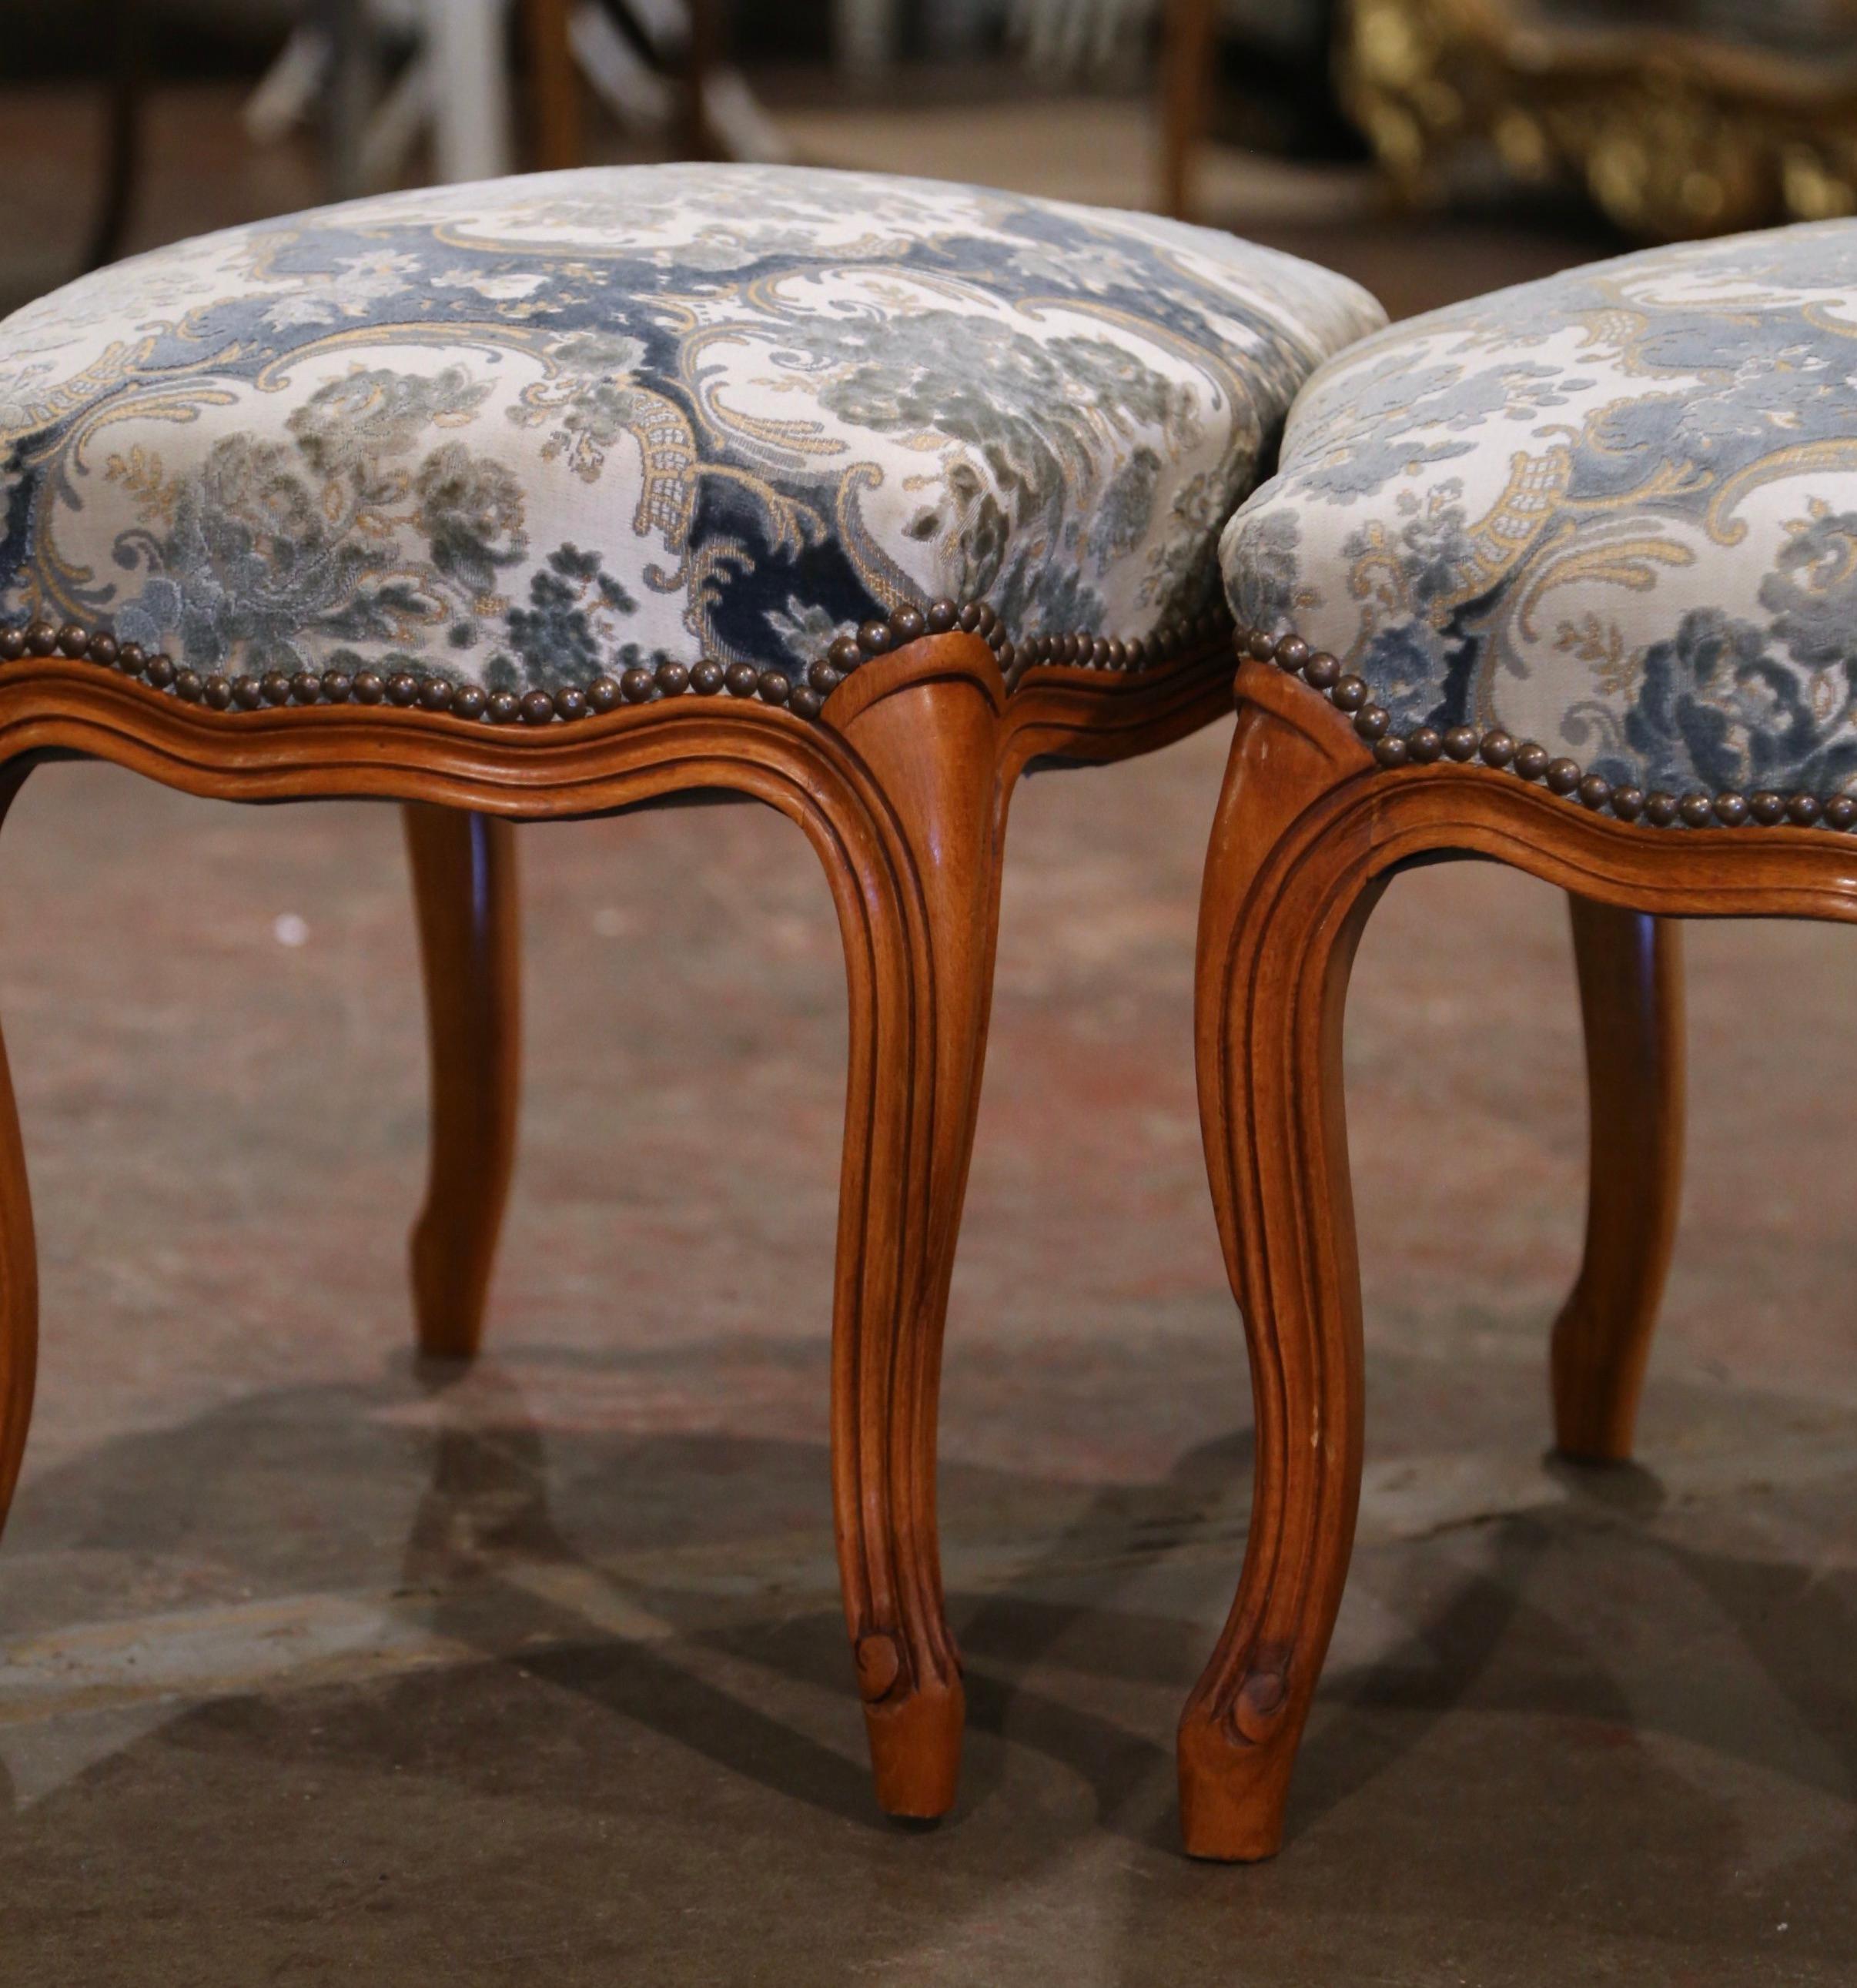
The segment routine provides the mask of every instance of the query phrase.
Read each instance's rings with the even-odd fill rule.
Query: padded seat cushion
[[[97,625],[202,671],[408,668],[492,689],[554,688],[668,660],[746,661],[795,675],[860,621],[942,597],[988,601],[1010,632],[1143,636],[1216,600],[1216,532],[1255,478],[1295,390],[1320,360],[1384,320],[1365,292],[1304,262],[1209,231],[924,181],[777,168],[680,166],[587,171],[398,194],[236,229],[147,255],[60,289],[0,324],[0,410],[6,504],[0,621]]]
[[[1234,516],[1221,546],[1228,597],[1241,624],[1296,631],[1362,676],[1399,732],[1422,725],[1502,727],[1605,777],[1671,792],[1773,789],[1828,795],[1857,783],[1857,221],[1839,221],[1632,254],[1409,320],[1351,349],[1314,377],[1291,413],[1278,473]]]

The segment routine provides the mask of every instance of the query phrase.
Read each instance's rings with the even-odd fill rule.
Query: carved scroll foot
[[[1591,1155],[1588,1211],[1582,1268],[1554,1329],[1551,1368],[1557,1446],[1568,1458],[1597,1462],[1629,1459],[1639,1395],[1675,1237],[1680,1197],[1683,1133],[1683,1022],[1679,928],[1673,921],[1569,898],[1586,1037]]]
[[[484,815],[414,803],[403,810],[418,908],[430,1046],[431,1140],[428,1195],[410,1242],[419,1347],[429,1356],[467,1357],[477,1352],[513,1159],[519,1083],[519,950],[512,829],[508,823]]]

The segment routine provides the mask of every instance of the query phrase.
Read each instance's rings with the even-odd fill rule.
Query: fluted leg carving
[[[1379,887],[1355,881],[1323,888],[1292,859],[1295,827],[1330,787],[1361,769],[1367,756],[1343,720],[1304,693],[1277,712],[1242,708],[1207,868],[1201,915],[1196,1024],[1202,1124],[1219,1231],[1247,1332],[1256,1428],[1253,1499],[1240,1587],[1216,1652],[1185,1709],[1178,1736],[1182,1828],[1192,1854],[1243,1861],[1269,1856],[1279,1847],[1287,1785],[1339,1604],[1355,1529],[1362,1460],[1361,1317],[1341,1088],[1341,1023],[1348,975],[1359,933]]]
[[[1681,1189],[1684,1113],[1683,995],[1679,926],[1674,922],[1575,898],[1568,898],[1585,1031],[1591,1155],[1585,1247],[1578,1278],[1554,1327],[1552,1378],[1557,1445],[1568,1457],[1598,1462],[1629,1458],[1638,1402],[1676,1233]]]
[[[430,1048],[431,1138],[428,1196],[411,1235],[411,1257],[419,1345],[427,1355],[469,1357],[477,1351],[512,1165],[519,1090],[519,942],[512,827],[485,814],[415,803],[403,809],[418,910]]]
[[[861,671],[837,693],[827,711],[868,773],[880,800],[900,922],[890,936],[888,907],[840,891],[851,982],[852,1039],[839,1241],[833,1394],[834,1493],[847,1611],[881,1805],[898,1817],[939,1817],[954,1800],[964,1709],[959,1657],[944,1618],[935,1511],[935,1437],[942,1338],[983,1061],[996,929],[1003,796],[999,770],[1000,685],[989,651],[971,636],[924,640]]]

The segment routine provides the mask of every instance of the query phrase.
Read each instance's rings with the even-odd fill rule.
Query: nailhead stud
[[[418,701],[421,706],[428,711],[441,712],[448,709],[452,698],[452,686],[444,680],[435,677],[426,678],[419,688]]]
[[[600,674],[587,685],[587,695],[590,707],[597,713],[603,715],[617,708],[626,695],[621,681],[607,674]]]
[[[84,656],[89,639],[87,631],[76,624],[66,624],[57,631],[56,647],[66,658],[75,660]]]
[[[1552,757],[1544,747],[1534,742],[1524,742],[1517,750],[1514,761],[1514,770],[1523,779],[1531,781],[1540,779],[1545,774]]]
[[[1772,790],[1759,790],[1749,796],[1747,803],[1749,812],[1754,821],[1762,826],[1775,826],[1785,817],[1786,803],[1784,796]]]
[[[23,631],[15,627],[0,630],[0,661],[10,661],[21,660],[27,652],[26,638]]]
[[[548,691],[537,688],[523,695],[520,702],[520,714],[523,722],[531,725],[546,725],[554,715],[553,699]]]
[[[759,687],[759,673],[753,665],[742,661],[729,665],[726,671],[726,685],[730,694],[739,698],[753,697]]]
[[[656,671],[655,681],[661,696],[674,697],[682,695],[691,687],[692,672],[689,667],[680,662],[672,661],[661,664]]]
[[[1644,809],[1644,818],[1654,827],[1667,827],[1674,823],[1678,816],[1679,804],[1676,796],[1665,790],[1654,790],[1646,796]]]
[[[858,647],[866,656],[874,657],[887,652],[892,645],[891,631],[887,621],[868,620],[859,625],[857,633]]]
[[[1611,783],[1602,776],[1595,774],[1586,776],[1578,782],[1577,790],[1581,802],[1590,810],[1597,811],[1605,808],[1612,799],[1613,791]]]
[[[1480,741],[1474,728],[1466,725],[1449,727],[1443,735],[1443,752],[1453,761],[1462,762],[1469,761],[1476,755]]]
[[[1750,811],[1747,799],[1739,793],[1726,792],[1715,796],[1713,810],[1717,820],[1727,827],[1744,826],[1748,820]]]
[[[770,668],[762,672],[758,678],[759,694],[763,701],[772,705],[783,705],[789,701],[793,685],[783,673]]]
[[[1710,797],[1705,793],[1693,792],[1684,794],[1679,803],[1679,813],[1685,824],[1693,828],[1701,828],[1709,826],[1713,820],[1713,810]]]
[[[32,654],[41,657],[51,656],[56,647],[58,631],[52,624],[42,621],[32,623],[27,629],[25,637],[26,647]]]
[[[1341,667],[1338,659],[1327,652],[1317,651],[1311,655],[1304,667],[1304,678],[1312,687],[1322,691],[1331,690],[1340,681]]]
[[[1382,768],[1394,768],[1406,764],[1409,755],[1408,742],[1403,738],[1395,735],[1380,737],[1374,747],[1374,757]]]
[[[365,671],[357,674],[353,680],[353,694],[357,702],[368,706],[377,705],[384,701],[387,693],[386,681],[378,672]]]
[[[1642,789],[1634,784],[1628,784],[1614,788],[1611,799],[1612,810],[1619,820],[1629,823],[1636,820],[1646,810],[1646,796]]]
[[[564,722],[575,722],[590,715],[591,708],[583,690],[577,686],[567,686],[556,691],[553,702],[556,715]]]
[[[1822,813],[1822,806],[1816,796],[1802,793],[1793,795],[1788,800],[1786,811],[1788,820],[1797,826],[1813,827],[1819,821]]]
[[[483,688],[473,683],[458,686],[454,693],[452,708],[454,714],[462,719],[477,720],[482,717],[487,707],[488,696]]]
[[[1857,800],[1841,795],[1826,800],[1823,805],[1822,819],[1826,825],[1841,832],[1849,830],[1857,820]]]
[[[652,696],[655,687],[654,676],[651,671],[641,666],[634,666],[624,671],[619,680],[618,690],[626,702],[634,704],[643,703]]]
[[[1443,736],[1434,727],[1421,726],[1414,729],[1408,736],[1406,742],[1410,757],[1416,763],[1429,765],[1440,759],[1443,749]]]
[[[1330,694],[1332,702],[1342,712],[1352,712],[1359,710],[1368,702],[1368,688],[1365,680],[1358,675],[1350,674],[1343,677],[1334,685]]]
[[[493,723],[505,724],[514,722],[522,715],[522,699],[514,692],[506,689],[492,692],[489,702],[487,715]]]
[[[691,670],[691,688],[701,695],[713,695],[722,688],[725,679],[722,666],[712,660],[705,658]]]
[[[1581,783],[1581,771],[1577,762],[1564,756],[1551,759],[1544,770],[1544,780],[1551,792],[1563,796],[1571,794]]]
[[[1517,742],[1505,731],[1497,728],[1487,732],[1482,739],[1480,749],[1483,760],[1490,766],[1500,769],[1513,763],[1517,749]]]
[[[304,671],[292,677],[290,686],[292,696],[297,703],[303,705],[314,704],[320,700],[323,688],[322,679],[316,674]],[[166,658],[157,658],[148,668],[148,681],[158,686],[163,680],[156,665],[165,662]],[[171,678],[172,665],[167,664],[167,674]]]
[[[1358,712],[1353,719],[1354,729],[1361,738],[1370,742],[1383,739],[1391,725],[1391,714],[1383,707],[1375,705],[1369,705]]]
[[[803,685],[793,689],[790,701],[790,708],[800,716],[809,718],[816,718],[822,709],[824,700],[820,693],[807,685]]]
[[[893,638],[897,644],[908,643],[920,638],[928,633],[928,624],[922,610],[912,606],[905,606],[896,610],[890,618]]]
[[[945,633],[953,629],[957,623],[959,610],[954,603],[945,600],[937,600],[928,605],[925,617],[929,632],[935,634]]]

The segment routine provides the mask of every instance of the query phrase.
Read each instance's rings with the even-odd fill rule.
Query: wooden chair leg
[[[33,1401],[38,1344],[38,1290],[35,1237],[25,1163],[4,1044],[0,1043],[0,1530],[3,1530],[23,1459]],[[22,768],[0,769],[0,822],[25,777]]]
[[[1675,1236],[1680,1198],[1683,1132],[1683,1019],[1679,931],[1676,922],[1568,898],[1586,1038],[1590,1140],[1589,1199],[1584,1259],[1577,1280],[1554,1328],[1551,1368],[1557,1445],[1564,1456],[1584,1461],[1615,1462],[1629,1459],[1639,1398]]]
[[[1253,1496],[1241,1584],[1216,1652],[1185,1709],[1178,1736],[1182,1828],[1190,1854],[1246,1861],[1279,1848],[1289,1780],[1340,1602],[1353,1538],[1361,1468],[1363,1398],[1361,1305],[1343,1104],[1341,1022],[1351,959],[1379,884],[1312,874],[1293,854],[1299,823],[1336,782],[1358,771],[1367,756],[1345,723],[1304,691],[1277,712],[1243,706],[1204,881],[1197,982],[1197,1035],[1202,1115],[1215,1208],[1247,1336],[1256,1428]]]
[[[477,1351],[513,1158],[519,1083],[519,954],[513,831],[509,823],[487,816],[420,803],[403,809],[417,904],[429,1033],[431,1072],[431,1144],[427,1200],[411,1234],[411,1256],[419,1345],[427,1355],[466,1357]]]
[[[868,898],[839,890],[851,992],[851,1048],[838,1247],[832,1415],[834,1503],[847,1618],[880,1804],[893,1816],[931,1819],[954,1801],[965,1708],[959,1656],[945,1621],[936,1532],[935,1468],[942,1338],[983,1063],[997,924],[1002,818],[998,673],[973,637],[940,638],[986,657],[984,669],[935,673],[935,641],[867,666],[840,691],[829,712],[871,775],[887,810],[899,898],[912,907],[907,943],[873,942]]]

